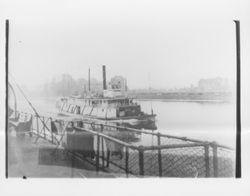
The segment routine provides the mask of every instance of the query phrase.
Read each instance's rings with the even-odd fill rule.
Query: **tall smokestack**
[[[90,93],[91,88],[90,90],[90,69],[89,67],[88,74],[88,90]]]
[[[106,90],[107,89],[106,80],[106,68],[104,64],[102,68],[103,72],[103,90]]]

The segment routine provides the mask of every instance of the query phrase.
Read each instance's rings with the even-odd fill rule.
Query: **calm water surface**
[[[235,104],[231,103],[197,102],[179,102],[157,101],[153,101],[152,104],[153,111],[157,114],[157,124],[158,130],[162,133],[170,134],[180,136],[184,136],[199,139],[210,141],[215,141],[221,144],[228,145],[233,147],[235,143]],[[150,112],[151,110],[151,105],[150,101],[140,101],[141,106],[145,111]]]
[[[157,114],[157,122],[156,122],[159,132],[173,135],[182,136],[199,139],[210,141],[215,141],[222,144],[234,147],[235,143],[235,103],[194,102],[180,102],[158,101],[152,101],[152,107],[155,114]],[[56,112],[55,105],[55,99],[42,99],[32,98],[30,100],[39,112],[45,115],[55,115],[57,111]],[[151,101],[136,101],[141,104],[142,110],[148,113],[151,113]],[[23,100],[18,102],[18,110],[32,111],[31,110],[27,103]],[[143,138],[143,143],[149,144],[151,142],[149,138]]]

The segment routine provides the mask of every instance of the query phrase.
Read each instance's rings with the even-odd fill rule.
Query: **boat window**
[[[74,113],[75,107],[75,105],[71,105],[70,112],[73,113]]]
[[[71,110],[71,106],[73,106],[69,104],[68,107],[67,112],[70,112]]]
[[[69,104],[67,104],[67,108],[66,111],[69,112],[70,110],[71,105]]]
[[[80,106],[76,106],[76,114],[80,114]]]

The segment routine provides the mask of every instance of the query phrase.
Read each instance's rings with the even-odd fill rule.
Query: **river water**
[[[202,102],[183,102],[175,101],[177,102],[161,101],[152,101],[152,107],[155,114],[157,114],[157,121],[156,123],[159,131],[163,133],[194,138],[209,141],[215,141],[221,144],[230,146],[234,148],[235,142],[235,135],[236,129],[235,118],[236,112],[234,103],[230,103]],[[142,107],[145,111],[150,112],[151,110],[151,101],[140,101]]]
[[[151,104],[155,114],[157,115],[157,120],[156,124],[158,129],[156,131],[163,133],[185,137],[187,137],[209,141],[215,141],[221,144],[233,147],[235,146],[235,103],[198,102],[186,101],[173,101],[156,100],[152,101],[136,101],[141,104],[141,107],[144,112],[151,113]],[[30,100],[38,111],[44,115],[54,115],[58,112],[55,107],[55,99],[35,98],[31,98]],[[18,99],[18,110],[23,110],[28,112],[32,111],[25,100]],[[146,141],[147,144],[151,141]]]

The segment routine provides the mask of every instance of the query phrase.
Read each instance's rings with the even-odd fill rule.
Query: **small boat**
[[[93,94],[89,91],[88,93],[83,96],[79,96],[63,97],[59,98],[56,104],[59,114],[64,115],[73,115],[79,117],[83,119],[88,119],[108,122],[115,123],[121,125],[126,125],[138,128],[152,129],[156,129],[155,123],[156,119],[156,114],[148,114],[142,111],[140,104],[136,103],[135,98],[127,96],[127,90],[126,81],[122,76],[117,76],[111,79],[110,85],[108,89],[106,83],[106,75],[105,66],[103,66],[103,91],[99,94]]]

